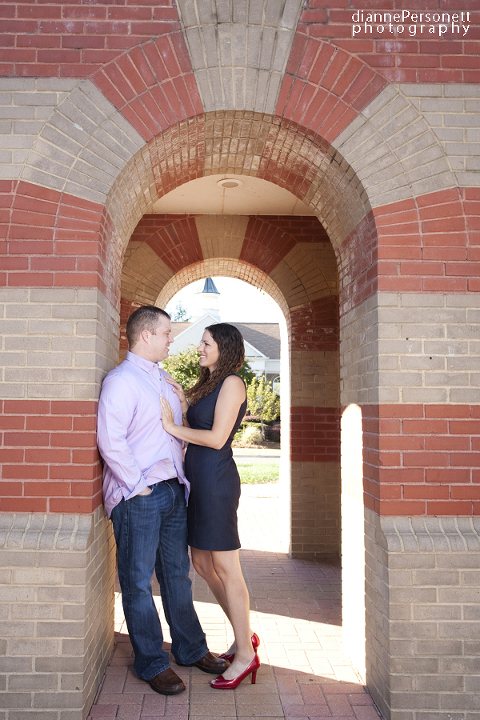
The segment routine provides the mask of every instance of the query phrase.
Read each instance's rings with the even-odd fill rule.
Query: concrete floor
[[[247,679],[234,691],[214,691],[208,684],[212,677],[195,668],[176,667],[172,657],[172,668],[183,678],[188,690],[178,696],[166,697],[153,692],[148,685],[137,677],[132,667],[132,651],[125,626],[119,592],[116,604],[116,649],[88,719],[151,720],[222,720],[226,718],[274,720],[325,720],[335,718],[346,720],[378,720],[379,716],[356,670],[342,650],[341,633],[341,576],[339,563],[290,560],[286,553],[287,526],[278,494],[278,486],[243,486],[239,516],[242,545],[241,557],[245,577],[251,594],[251,626],[261,638],[259,656],[262,663],[255,686]],[[227,648],[232,638],[231,629],[204,582],[192,572],[196,608],[207,637],[210,651],[221,653]],[[167,642],[169,638],[157,585],[154,590]]]

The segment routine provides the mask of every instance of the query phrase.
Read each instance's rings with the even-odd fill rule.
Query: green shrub
[[[260,428],[250,423],[245,429],[241,435],[241,441],[250,444],[262,444],[263,438],[262,433]]]
[[[280,427],[276,426],[270,427],[272,426],[265,426],[265,436],[266,440],[273,442],[279,443],[280,441]]]

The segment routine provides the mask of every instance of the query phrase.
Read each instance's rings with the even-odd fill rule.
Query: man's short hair
[[[162,309],[155,306],[141,306],[129,316],[126,326],[126,332],[129,348],[133,348],[137,343],[143,330],[147,330],[154,335],[158,325],[160,317],[164,316],[170,319],[170,315]]]

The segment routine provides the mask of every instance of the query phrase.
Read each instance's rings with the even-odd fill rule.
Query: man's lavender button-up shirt
[[[166,432],[161,421],[160,393],[166,398],[172,407],[176,424],[182,425],[182,414],[180,401],[165,378],[168,374],[156,364],[128,351],[126,360],[108,374],[103,381],[99,402],[98,419],[98,448],[104,460],[103,486],[104,504],[109,518],[113,508],[124,498],[128,500],[141,492],[148,486],[176,476],[186,487],[186,494],[188,498],[189,485],[183,470],[183,443]]]

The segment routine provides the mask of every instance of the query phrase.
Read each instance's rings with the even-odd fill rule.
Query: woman
[[[249,629],[249,595],[241,570],[239,555],[240,545],[237,526],[237,511],[240,492],[240,481],[230,445],[246,411],[246,393],[244,381],[236,374],[244,360],[244,345],[242,335],[235,326],[225,323],[220,323],[206,328],[199,346],[200,380],[187,392],[190,407],[180,384],[170,381],[182,404],[183,426],[176,425],[169,403],[162,396],[161,401],[163,426],[171,435],[188,442],[185,464],[186,475],[192,485],[188,508],[188,539],[195,569],[205,580],[230,621],[234,630],[235,644],[224,656],[232,662],[224,673],[211,682],[212,687],[219,689],[235,689],[250,673],[254,684],[260,663],[256,650],[259,644],[258,636]]]

